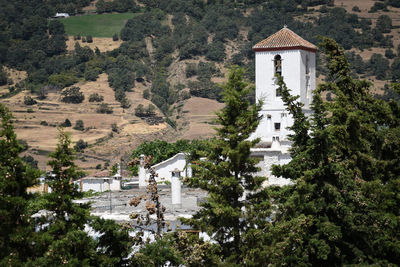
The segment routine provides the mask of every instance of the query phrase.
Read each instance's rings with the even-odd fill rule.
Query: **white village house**
[[[263,106],[261,110],[262,119],[258,127],[249,139],[260,138],[260,143],[251,150],[251,156],[260,158],[258,165],[261,170],[257,175],[269,178],[265,185],[284,185],[290,183],[288,179],[271,176],[271,165],[287,164],[291,159],[289,152],[291,144],[288,138],[290,131],[286,128],[293,124],[293,119],[284,106],[277,83],[276,74],[282,75],[287,86],[293,95],[300,95],[300,100],[304,105],[303,110],[307,116],[311,113],[310,106],[312,98],[312,93],[316,87],[316,66],[315,62],[317,47],[299,36],[285,26],[284,28],[254,46],[256,64],[255,68],[256,80],[256,100],[263,100]],[[174,156],[162,162],[152,166],[158,175],[157,182],[170,182],[174,192],[178,189],[180,195],[180,177],[191,177],[192,171],[184,153],[179,153]],[[121,190],[121,178],[118,173],[115,177],[88,177],[81,179],[80,186],[82,191],[92,190],[96,191]],[[143,156],[140,162],[138,187],[146,187],[149,176],[148,171],[144,169]]]
[[[95,192],[114,191],[121,191],[122,179],[127,178],[131,176],[129,171],[121,171],[119,164],[118,170],[115,175],[110,175],[110,171],[106,170],[97,173],[91,176],[85,177],[75,181],[79,188],[81,192],[86,192],[91,190]]]

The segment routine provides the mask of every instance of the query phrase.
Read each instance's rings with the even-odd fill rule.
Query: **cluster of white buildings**
[[[275,164],[287,164],[291,159],[289,151],[291,144],[287,137],[291,132],[286,128],[293,124],[293,119],[286,109],[281,97],[281,93],[278,88],[276,75],[282,75],[287,86],[291,90],[291,94],[300,96],[299,100],[304,104],[303,110],[306,114],[310,114],[310,106],[312,99],[312,93],[316,86],[316,66],[315,62],[317,47],[302,38],[286,27],[254,46],[256,66],[256,100],[263,100],[262,112],[262,119],[256,131],[251,135],[250,139],[260,138],[261,142],[253,149],[251,155],[260,159],[258,166],[261,170],[257,175],[269,177],[266,185],[282,185],[289,184],[289,180],[277,177],[271,176],[271,166]],[[180,191],[180,177],[191,177],[192,171],[184,153],[179,153],[174,156],[152,167],[158,175],[157,182],[171,183],[173,203]],[[121,190],[122,177],[120,169],[114,176],[102,177],[86,177],[79,180],[80,190],[85,191],[93,190],[98,192]],[[139,180],[130,183],[140,187],[145,187],[150,174],[144,169],[143,158],[139,168]],[[179,198],[174,202],[179,204]]]

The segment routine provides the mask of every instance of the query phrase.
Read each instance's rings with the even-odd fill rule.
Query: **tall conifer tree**
[[[311,266],[357,264],[395,265],[400,263],[400,218],[399,214],[400,198],[399,146],[400,120],[398,104],[394,102],[388,103],[372,98],[369,82],[351,79],[349,65],[342,49],[332,40],[324,38],[321,45],[327,57],[330,74],[330,81],[319,86],[313,97],[313,109],[314,113],[310,119],[305,118],[296,99],[291,96],[282,79],[279,79],[283,99],[295,120],[292,137],[293,145],[291,153],[293,160],[287,165],[274,167],[274,175],[292,179],[294,184],[277,190],[274,197],[277,208],[273,225],[273,244],[269,252],[272,263],[280,265]],[[333,102],[323,102],[321,96],[322,91],[334,93]]]
[[[16,135],[13,128],[12,118],[12,114],[4,105],[0,103],[0,197],[0,266],[18,266],[31,255],[31,245],[30,243],[34,229],[30,223],[30,214],[28,214],[26,209],[29,196],[27,192],[27,188],[35,185],[39,173],[31,168],[19,157],[19,153],[23,151],[23,147],[18,143]]]
[[[39,225],[40,233],[36,242],[36,249],[38,256],[29,263],[33,266],[57,266],[65,264],[72,266],[120,266],[124,264],[131,248],[132,242],[126,229],[121,229],[114,221],[92,218],[89,213],[89,204],[82,204],[74,203],[73,199],[78,197],[80,194],[73,182],[82,174],[74,163],[75,157],[75,152],[71,145],[71,141],[69,135],[60,129],[59,142],[55,151],[50,154],[51,159],[48,163],[52,168],[52,172],[48,177],[49,185],[52,192],[46,195],[48,216],[42,220],[43,224]],[[100,237],[96,240],[89,235],[86,228],[90,226],[99,233]]]
[[[250,90],[249,84],[243,80],[243,69],[235,67],[231,69],[227,83],[223,87],[223,99],[226,106],[217,114],[220,127],[216,128],[217,138],[210,142],[212,152],[206,155],[207,159],[199,162],[194,168],[195,174],[188,182],[190,186],[200,187],[208,192],[207,202],[201,204],[202,209],[196,213],[190,223],[195,227],[207,233],[221,246],[222,258],[227,262],[237,264],[253,260],[248,254],[250,246],[245,245],[256,242],[257,231],[263,232],[268,225],[266,218],[269,210],[269,202],[265,190],[260,190],[265,178],[252,176],[257,172],[256,164],[257,160],[250,157],[250,149],[257,144],[260,140],[248,141],[250,134],[254,132],[260,120],[259,111],[262,104],[250,105],[246,98]]]

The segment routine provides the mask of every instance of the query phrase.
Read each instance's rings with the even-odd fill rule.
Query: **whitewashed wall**
[[[103,192],[111,189],[111,191],[117,191],[121,190],[121,180],[117,179],[97,178],[90,179],[92,178],[85,178],[81,180],[82,191],[85,192],[92,190],[96,192]]]
[[[183,170],[185,171],[181,172],[181,177],[191,176],[191,170],[189,166],[187,170],[185,170],[186,166],[186,155],[183,153],[179,153],[174,156],[160,163],[153,166],[152,166],[158,175],[157,179],[157,182],[162,181],[166,181],[171,182],[172,172],[173,170],[177,169],[181,171]],[[146,173],[147,180],[149,177],[149,173]]]
[[[260,138],[264,142],[271,142],[274,137],[278,137],[280,141],[285,141],[291,132],[286,129],[293,124],[293,120],[286,108],[281,98],[276,96],[277,83],[276,82],[274,67],[274,60],[275,56],[280,55],[282,60],[282,75],[287,86],[293,95],[299,95],[301,101],[305,104],[304,108],[307,113],[312,99],[312,92],[315,88],[316,84],[315,77],[315,53],[303,50],[283,50],[279,51],[262,51],[256,52],[256,100],[263,100],[263,106],[260,112],[263,117],[256,131],[251,135],[250,139]],[[275,129],[275,123],[280,123],[280,130]],[[306,73],[307,56],[308,62],[309,74]]]

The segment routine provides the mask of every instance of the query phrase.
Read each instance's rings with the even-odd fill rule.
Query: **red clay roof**
[[[286,27],[284,27],[279,31],[253,46],[253,51],[272,51],[290,49],[301,49],[310,51],[315,52],[317,51],[317,47],[311,43],[305,40],[295,33]]]

